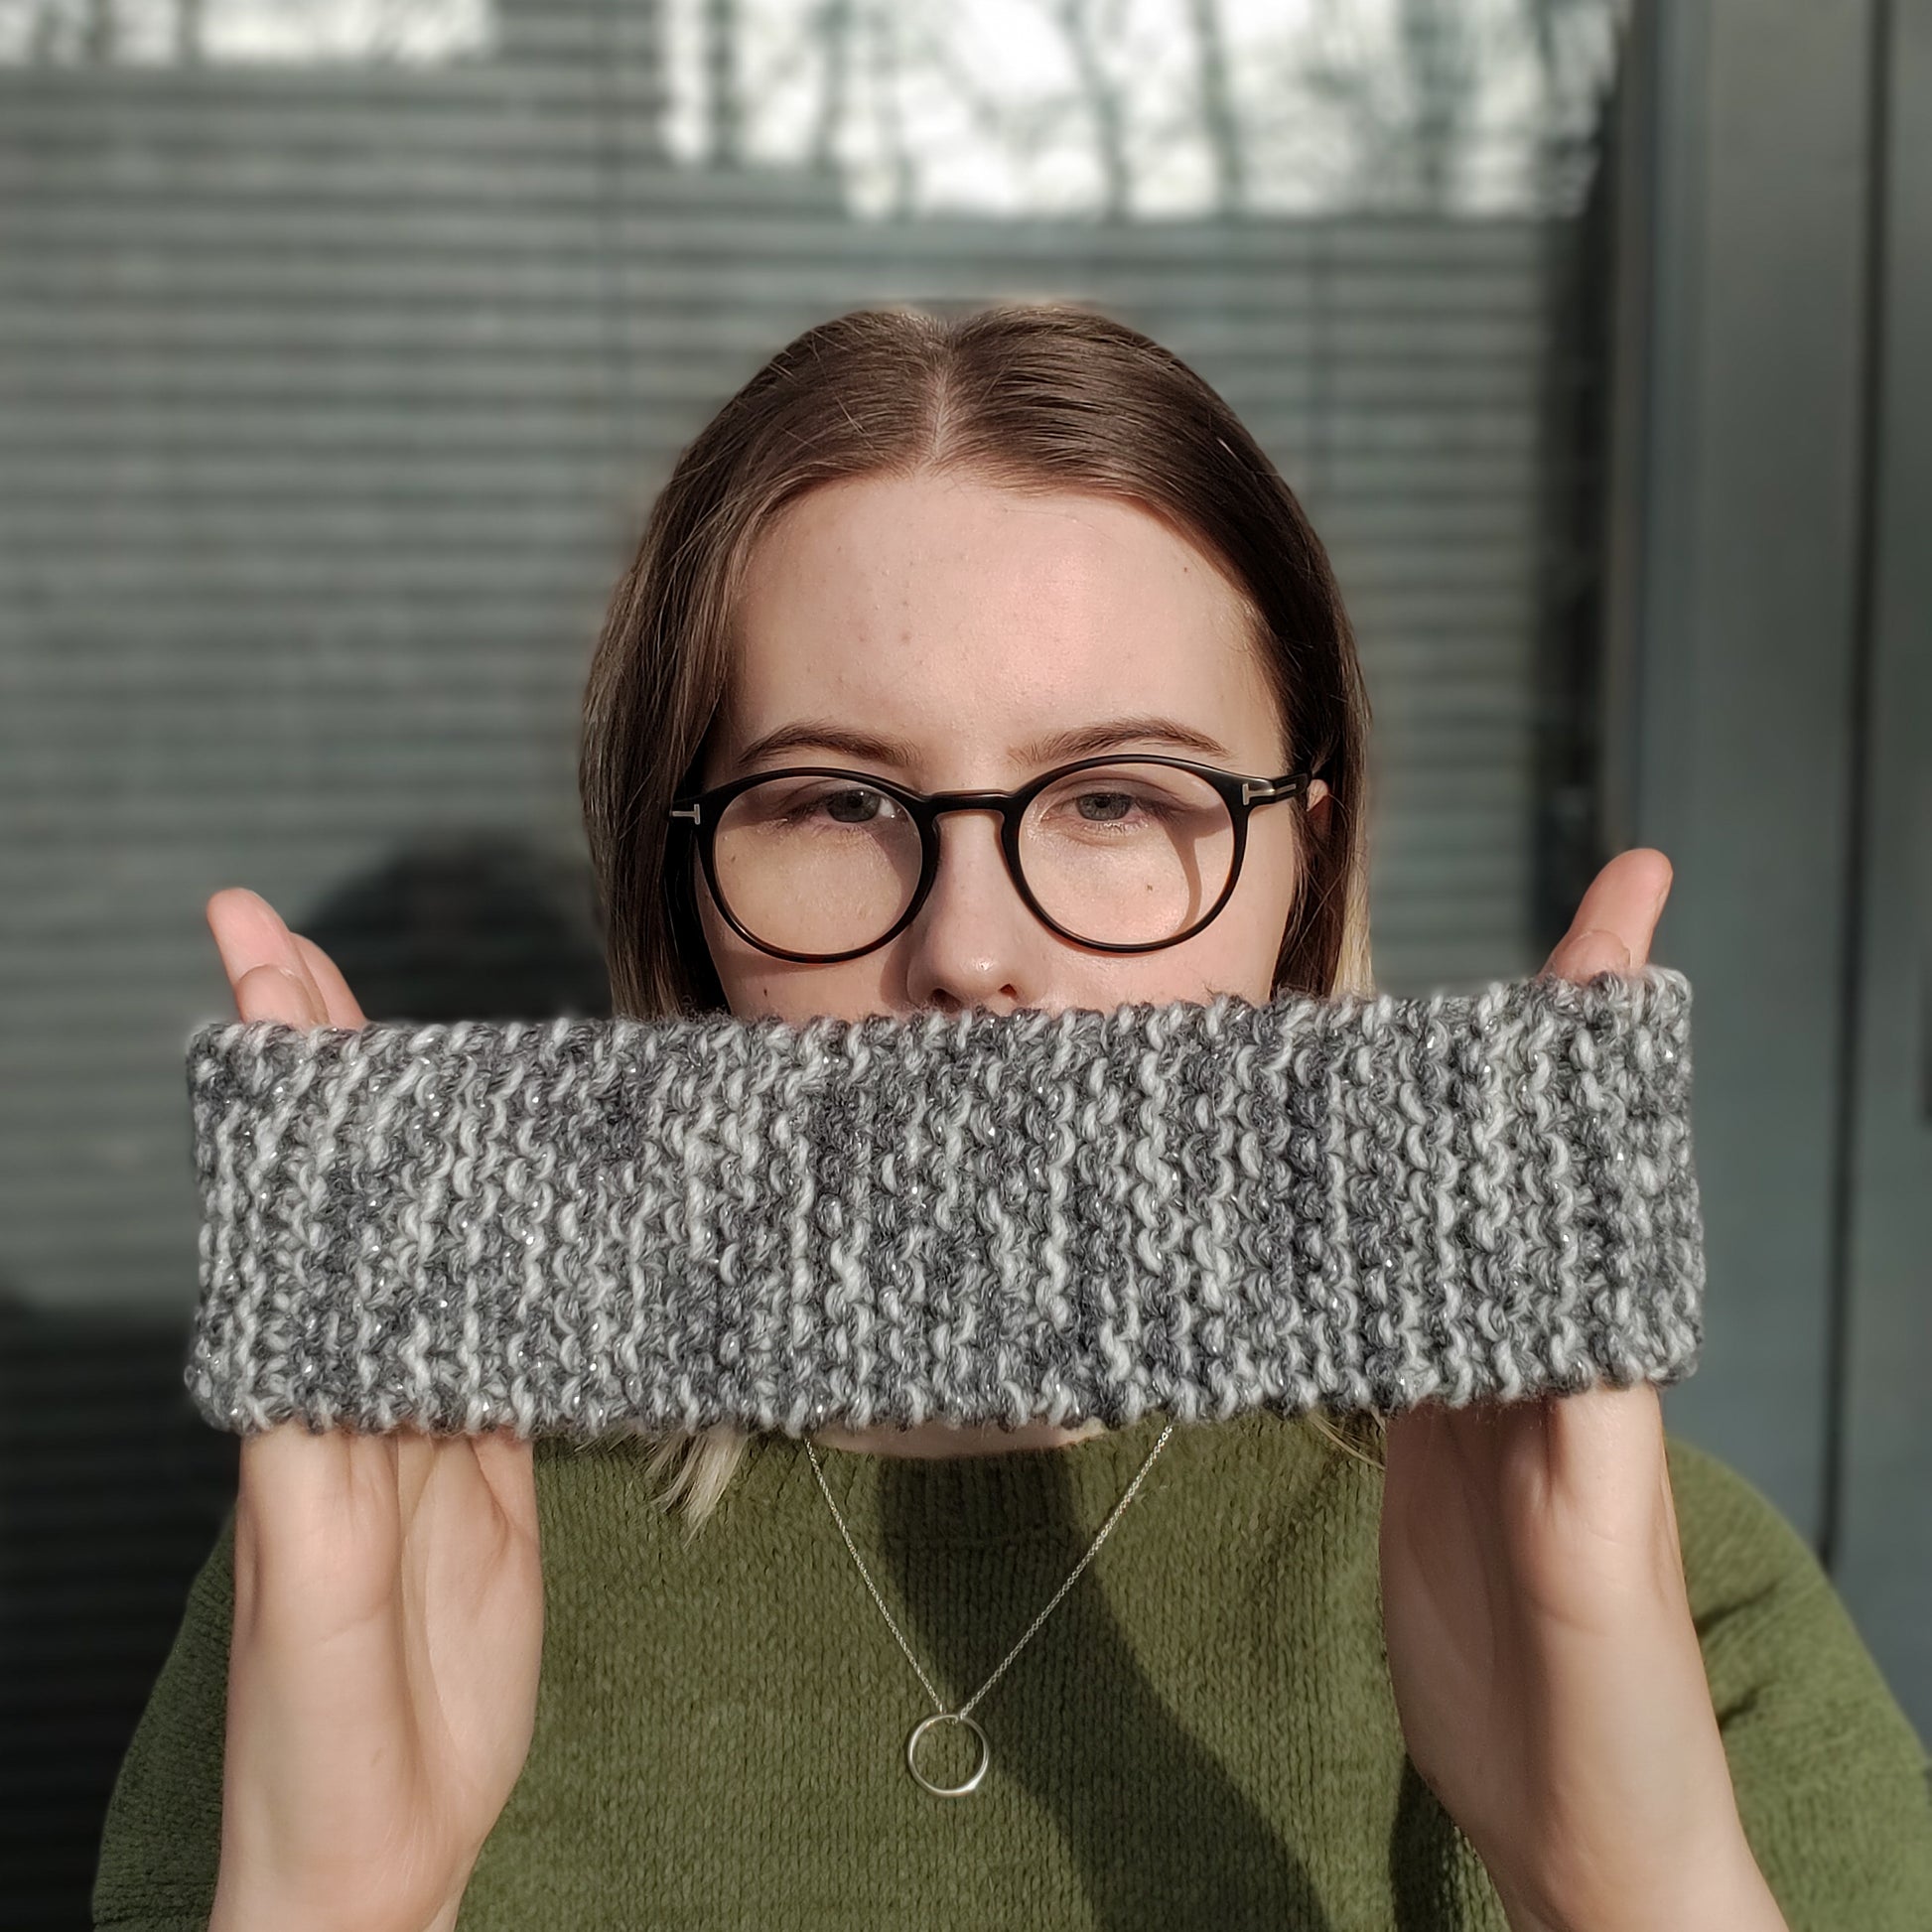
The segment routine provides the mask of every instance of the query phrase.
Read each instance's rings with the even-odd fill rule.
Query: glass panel
[[[925,0],[798,6],[789,0],[33,0],[0,9],[1,298],[7,381],[0,425],[0,887],[11,934],[0,961],[0,1209],[24,1374],[6,1392],[23,1450],[9,1479],[58,1485],[21,1515],[70,1528],[71,1571],[22,1573],[28,1624],[59,1633],[59,1664],[23,1656],[17,1676],[92,1705],[70,1817],[46,1812],[47,1877],[20,1909],[45,1923],[83,1923],[100,1799],[232,1486],[232,1443],[194,1422],[178,1388],[178,1341],[197,1290],[180,1049],[191,1026],[229,1008],[201,908],[218,886],[252,885],[339,962],[372,1017],[532,1017],[608,1010],[573,770],[584,669],[606,599],[671,461],[724,397],[802,326],[853,306],[909,300],[949,313],[1007,294],[1091,302],[1172,345],[1224,393],[1305,500],[1337,565],[1376,705],[1374,924],[1378,976],[1395,991],[1530,967],[1581,885],[1592,807],[1605,240],[1601,139],[1621,76],[1614,0]],[[1044,898],[1074,913],[1088,867],[1129,865],[1138,836],[1091,802],[1029,837]],[[1147,921],[1181,919],[1212,900],[1214,839],[1183,835],[1146,896]],[[910,846],[878,851],[869,891],[903,890]],[[108,1370],[151,1399],[82,1407]],[[157,1525],[134,1573],[121,1526]]]

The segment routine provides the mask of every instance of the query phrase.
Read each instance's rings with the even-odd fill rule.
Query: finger
[[[1684,1606],[1686,1585],[1660,1394],[1655,1384],[1642,1381],[1621,1389],[1605,1383],[1554,1402],[1551,1473],[1569,1509],[1595,1546],[1625,1552],[1632,1561],[1615,1572],[1627,1588],[1643,1593],[1648,1601]]]
[[[358,1029],[366,1024],[366,1018],[338,967],[324,950],[303,934],[296,933],[291,936],[324,1000],[329,1024],[334,1026]]]
[[[1544,977],[1558,977],[1582,983],[1599,973],[1630,974],[1635,970],[1628,944],[1614,932],[1592,928],[1568,935],[1544,970]]]
[[[302,1014],[293,1024],[317,1025],[327,1016],[327,1003],[311,976],[306,960],[278,914],[261,897],[244,888],[228,888],[214,894],[207,902],[205,914],[238,1002],[243,980],[259,966],[278,968],[290,975],[306,997]],[[290,1017],[279,1011],[264,1015],[244,1014],[244,1017]]]
[[[1585,894],[1568,933],[1551,954],[1543,975],[1582,980],[1603,971],[1628,972],[1646,963],[1655,928],[1671,887],[1674,871],[1665,855],[1652,848],[1635,848],[1616,855],[1603,867]]]
[[[439,1454],[447,1439],[438,1438],[412,1423],[389,1433],[395,1448],[398,1498],[404,1524],[412,1522],[421,1502],[423,1492],[436,1468]]]
[[[519,1437],[514,1430],[504,1427],[468,1438],[478,1466],[503,1516],[521,1533],[534,1539],[540,1531],[533,1484],[533,1438]]]
[[[270,1625],[290,1640],[324,1626],[332,1633],[386,1606],[394,1591],[394,1553],[399,1526],[394,1436],[334,1428],[317,1431],[299,1416],[244,1438],[239,1509],[251,1518],[256,1571],[255,1586]],[[328,1554],[370,1545],[389,1559],[333,1576],[327,1592],[314,1587],[316,1567]]]
[[[250,968],[232,988],[238,1017],[245,1022],[272,1020],[294,1028],[309,1029],[324,1023],[309,987],[284,968],[266,963]]]

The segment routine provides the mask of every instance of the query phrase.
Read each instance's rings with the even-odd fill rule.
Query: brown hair
[[[1348,620],[1325,551],[1290,487],[1223,399],[1178,357],[1132,328],[1081,306],[1003,303],[948,320],[907,306],[856,311],[808,328],[758,370],[687,446],[651,508],[633,559],[615,588],[589,671],[578,773],[616,1014],[654,1018],[727,1009],[698,918],[692,867],[667,865],[668,803],[698,781],[708,736],[730,686],[734,607],[756,544],[777,516],[813,486],[840,479],[949,471],[1023,492],[1081,491],[1127,499],[1167,523],[1216,563],[1242,602],[1284,724],[1284,769],[1306,758],[1328,783],[1327,825],[1317,839],[1304,814],[1294,814],[1303,881],[1283,932],[1273,986],[1324,995],[1373,992],[1367,937],[1366,692]],[[697,1528],[725,1490],[748,1438],[723,1426],[658,1438],[648,1467]],[[1351,1453],[1349,1440],[1312,1413],[1307,1420]]]

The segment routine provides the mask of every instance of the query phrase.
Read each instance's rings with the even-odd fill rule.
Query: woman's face
[[[1279,715],[1247,640],[1235,593],[1200,553],[1139,507],[1081,492],[1030,497],[956,475],[849,480],[810,490],[766,533],[754,557],[740,608],[736,691],[710,735],[701,782],[708,786],[752,770],[815,762],[876,772],[922,790],[1014,786],[1080,752],[1028,759],[1023,749],[1043,736],[1128,716],[1169,720],[1215,743],[1208,751],[1143,734],[1092,750],[1174,754],[1242,773],[1272,777],[1287,767]],[[1062,938],[1036,919],[1008,878],[993,811],[947,814],[939,821],[940,865],[930,897],[905,930],[869,954],[827,965],[784,961],[747,944],[721,916],[699,871],[698,899],[705,937],[734,1015],[856,1019],[872,1013],[1106,1009],[1130,1002],[1205,1000],[1225,990],[1265,1003],[1298,880],[1291,816],[1309,809],[1318,830],[1327,786],[1314,780],[1312,808],[1295,800],[1254,811],[1239,884],[1218,916],[1189,940],[1146,953],[1109,955]],[[902,759],[826,740],[824,728],[896,741]],[[756,740],[800,724],[809,738],[748,759]]]

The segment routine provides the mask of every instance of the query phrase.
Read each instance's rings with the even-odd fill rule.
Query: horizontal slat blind
[[[574,789],[578,696],[604,603],[677,450],[776,345],[825,315],[881,300],[969,307],[999,295],[1090,300],[1167,342],[1221,389],[1303,495],[1333,554],[1358,626],[1376,712],[1374,942],[1381,983],[1400,992],[1533,966],[1539,725],[1536,665],[1554,498],[1573,483],[1546,432],[1552,376],[1568,381],[1550,292],[1574,219],[1348,212],[1122,221],[955,214],[868,219],[807,169],[687,166],[668,153],[656,7],[562,1],[496,8],[497,56],[435,66],[0,66],[0,1213],[10,1237],[0,1315],[7,1420],[6,1745],[11,1762],[62,1760],[59,1774],[8,1796],[40,1847],[35,1868],[6,1887],[29,1923],[77,1924],[105,1788],[233,1483],[232,1447],[189,1415],[178,1374],[195,1288],[196,1218],[181,1049],[192,1027],[230,1010],[201,907],[218,886],[250,884],[340,958],[370,1013],[519,1015],[605,1011]]]
[[[795,174],[673,167],[608,105],[649,99],[648,75],[616,86],[559,63],[523,69],[0,72],[0,614],[4,619],[0,880],[15,921],[1,984],[11,1021],[0,1055],[0,1199],[27,1294],[56,1303],[185,1303],[193,1232],[178,1052],[188,1025],[224,1005],[200,906],[219,884],[251,883],[300,923],[329,893],[428,834],[473,833],[572,861],[580,848],[573,775],[577,694],[604,599],[676,449],[776,344],[821,315],[882,298],[961,305],[1008,293],[1091,299],[1173,345],[1223,390],[1306,497],[1350,594],[1377,708],[1376,960],[1385,986],[1448,982],[1528,964],[1542,400],[1551,220],[1387,215],[1128,222],[930,216],[911,222],[853,218],[829,183]],[[114,1212],[75,1216],[90,1187]]]

